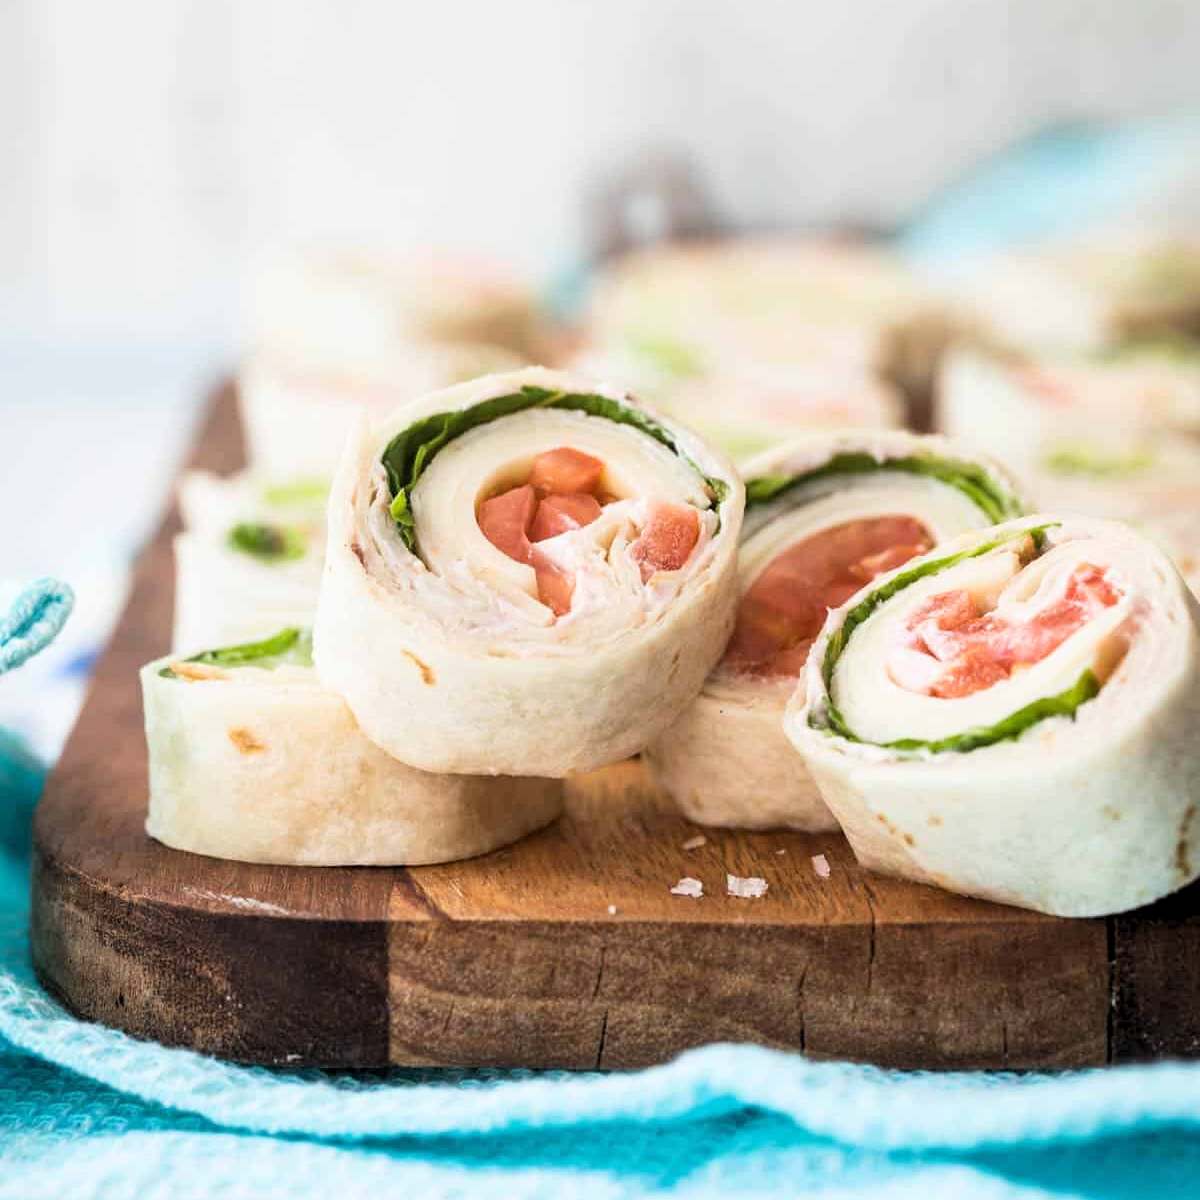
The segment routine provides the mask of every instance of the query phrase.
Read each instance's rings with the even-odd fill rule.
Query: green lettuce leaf
[[[568,393],[527,385],[518,392],[491,398],[467,409],[434,414],[414,423],[395,436],[384,450],[382,457],[392,496],[390,512],[407,547],[416,553],[416,535],[411,506],[412,489],[439,451],[466,432],[500,418],[533,408],[553,408],[577,411],[634,427],[668,448],[701,474],[716,506],[728,495],[728,485],[722,480],[706,476],[680,449],[671,433],[646,413],[605,396],[583,393]]]
[[[746,481],[747,508],[772,501],[800,486],[832,476],[867,474],[885,470],[899,471],[934,478],[962,492],[994,525],[1024,514],[1024,509],[1019,500],[1000,485],[984,467],[974,463],[921,454],[883,461],[866,452],[846,452],[834,456],[820,467],[797,475],[765,475]]]
[[[328,480],[313,478],[301,478],[264,485],[261,494],[264,503],[278,507],[286,507],[303,505],[319,507],[327,501],[330,486]]]
[[[224,667],[252,665],[264,669],[273,669],[281,665],[312,666],[312,643],[310,630],[297,627],[287,627],[267,639],[204,651],[182,660]],[[171,666],[160,669],[159,675],[168,678],[177,677]]]
[[[1043,457],[1043,467],[1054,474],[1098,478],[1116,478],[1127,477],[1141,473],[1154,465],[1155,458],[1151,451],[1144,449],[1135,449],[1122,453],[1111,453],[1083,443],[1057,445]]]
[[[668,337],[642,333],[628,335],[626,343],[633,354],[644,359],[664,374],[679,379],[695,377],[703,373],[704,365],[697,353],[684,343]]]
[[[1156,359],[1174,362],[1184,366],[1200,366],[1200,339],[1182,332],[1163,330],[1149,336],[1131,337],[1096,350],[1092,355],[1094,360],[1102,362],[1118,362],[1142,359]]]
[[[975,547],[921,563],[900,573],[869,593],[848,612],[840,629],[830,638],[822,665],[822,672],[827,694],[826,710],[820,717],[814,712],[809,719],[810,727],[856,742],[863,742],[848,725],[832,699],[832,680],[834,669],[852,634],[882,605],[916,581],[936,574],[962,561],[984,555],[1004,544],[1028,536],[1033,540],[1035,556],[1045,547],[1045,532],[1058,523],[1046,523],[988,540]],[[950,751],[965,752],[1017,737],[1041,720],[1060,716],[1073,718],[1078,708],[1098,693],[1101,685],[1091,670],[1085,670],[1073,686],[1058,695],[1037,699],[990,726],[974,728],[941,740],[902,739],[880,744],[885,748],[907,751],[922,750],[934,753]]]
[[[303,557],[308,551],[308,538],[305,532],[297,527],[258,522],[240,522],[230,529],[227,540],[231,548],[265,562],[292,561]]]

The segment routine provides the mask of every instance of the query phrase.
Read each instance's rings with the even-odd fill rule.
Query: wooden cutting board
[[[33,954],[42,981],[78,1014],[150,1038],[248,1062],[357,1067],[408,1064],[594,1068],[644,1066],[710,1040],[745,1040],[834,1057],[913,1067],[1051,1067],[1196,1053],[1200,1044],[1200,923],[1196,887],[1147,911],[1115,919],[1066,922],[864,873],[840,836],[707,831],[699,849],[682,846],[700,831],[673,813],[636,762],[613,767],[572,782],[567,814],[554,826],[512,847],[472,861],[415,869],[271,867],[225,862],[167,849],[144,835],[147,769],[136,668],[168,649],[173,583],[170,540],[179,523],[173,510],[141,559],[129,605],[96,671],[89,699],[36,814],[33,888]],[[244,461],[232,393],[217,396],[193,454],[192,464],[229,472]],[[725,873],[766,879],[766,897],[744,900],[725,895]],[[704,881],[703,899],[674,896],[668,888],[684,875]],[[831,873],[820,878],[810,859],[824,853]]]

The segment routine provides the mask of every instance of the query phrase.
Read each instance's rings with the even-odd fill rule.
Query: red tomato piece
[[[530,562],[531,554],[529,531],[534,517],[537,500],[533,487],[525,485],[507,491],[484,501],[479,509],[477,519],[481,530],[491,543],[512,559],[524,563]]]
[[[868,555],[849,568],[850,575],[864,583],[869,582],[877,577],[900,566],[929,549],[929,544],[926,540],[914,543],[902,544],[887,547],[877,553]]]
[[[532,553],[532,563],[536,574],[539,599],[541,603],[552,609],[556,616],[561,616],[570,611],[575,583],[573,574],[555,564],[541,551],[534,549]]]
[[[908,627],[914,635],[912,643],[896,654],[892,667],[893,678],[910,680],[914,689],[941,698],[955,698],[973,694],[1009,677],[1015,666],[1039,663],[1104,608],[1117,604],[1122,594],[1106,579],[1104,570],[1092,564],[1080,564],[1070,576],[1062,596],[1019,624],[995,613],[978,615],[970,593],[959,589],[931,597],[909,617]],[[944,664],[943,670],[926,672],[912,658],[912,654],[929,656],[929,661]],[[928,678],[927,687],[916,684]]]
[[[653,507],[648,521],[632,548],[633,558],[639,565],[643,582],[648,581],[656,572],[677,570],[685,564],[695,546],[699,536],[699,519],[697,511],[687,506],[663,503]]]
[[[528,483],[541,493],[563,495],[577,493],[594,493],[598,487],[604,470],[603,462],[581,451],[568,447],[561,447],[539,454],[533,461]]]
[[[966,696],[991,686],[1009,676],[1009,672],[1003,664],[990,657],[988,650],[984,646],[970,647],[942,673],[930,688],[929,695],[941,698],[956,698]]]
[[[530,529],[530,540],[535,543],[588,525],[600,515],[601,506],[594,496],[585,493],[549,494],[539,504]]]
[[[735,670],[782,677],[798,675],[830,608],[840,607],[869,580],[930,548],[932,540],[923,525],[911,517],[886,516],[852,521],[825,529],[791,546],[775,557],[754,581],[742,599],[734,631],[723,661]]]

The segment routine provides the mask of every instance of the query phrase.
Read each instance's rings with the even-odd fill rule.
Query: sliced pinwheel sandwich
[[[593,342],[651,370],[677,376],[720,373],[723,365],[736,362],[767,367],[817,365],[877,373],[904,386],[926,382],[946,335],[946,320],[930,295],[895,260],[873,246],[825,239],[762,237],[662,244],[621,258],[599,276],[590,303],[589,332]]]
[[[332,477],[348,433],[358,413],[366,408],[376,420],[416,396],[487,373],[521,366],[521,357],[501,347],[479,343],[423,343],[393,347],[385,357],[339,368],[315,366],[283,354],[259,353],[250,357],[238,376],[238,397],[249,457],[257,473],[271,479],[289,479],[301,475]]]
[[[562,785],[556,781],[430,775],[401,764],[362,735],[342,699],[321,687],[312,668],[308,632],[293,627],[257,643],[206,651],[185,659],[164,657],[141,670],[150,770],[148,834],[169,846],[199,854],[244,861],[301,865],[412,865],[448,861],[484,853],[511,842],[555,819],[562,807]]]
[[[502,347],[524,357],[538,354],[544,330],[534,291],[495,262],[435,250],[409,253],[386,248],[327,244],[300,249],[262,262],[249,290],[247,315],[253,349],[332,371],[367,368],[388,363],[398,350],[431,343],[482,343]]]
[[[1200,826],[1195,799],[1200,792],[1200,639],[1197,603],[1164,553],[1127,526],[1097,519],[1034,516],[966,535],[882,576],[828,617],[788,711],[784,725],[864,866],[961,892],[1064,916],[1108,915],[1148,903],[1188,883],[1200,873]]]
[[[740,601],[734,633],[721,660],[695,701],[645,753],[659,780],[689,818],[703,824],[751,827],[836,828],[836,823],[781,728],[784,709],[827,614],[877,577],[949,538],[1018,515],[1023,510],[1012,479],[991,459],[970,455],[946,439],[883,431],[873,434],[815,435],[762,455],[746,466],[747,505],[739,564]]]
[[[950,354],[941,372],[938,391],[938,424],[945,433],[975,447],[1004,445],[1006,458],[1029,477],[1087,477],[1116,484],[1143,477],[1171,454],[1173,437],[1200,433],[1200,342],[1178,339],[1113,348],[1099,355],[993,355],[965,349]]]
[[[258,639],[286,625],[310,625],[316,605],[324,553],[328,484],[317,477],[270,483],[249,475],[226,478],[195,470],[184,475],[178,492],[185,530],[175,538],[176,594],[173,646],[177,652],[191,652],[208,645]]]
[[[387,751],[424,770],[557,776],[613,762],[638,751],[664,729],[694,697],[730,635],[736,600],[736,552],[743,507],[743,485],[731,465],[688,430],[652,414],[617,389],[538,368],[482,379],[426,397],[373,427],[362,426],[349,443],[331,496],[329,549],[315,627],[315,660],[323,682],[345,698],[365,733]]]
[[[964,299],[1000,339],[1013,346],[1085,351],[1094,350],[1136,338],[1200,331],[1200,240],[1194,234],[1166,229],[1138,228],[1109,230],[1002,255],[972,270]]]
[[[1200,585],[1200,442],[1193,435],[1200,431],[1200,343],[1177,338],[1166,341],[1127,344],[1093,356],[1029,355],[999,357],[964,351],[951,354],[940,379],[939,404],[942,429],[963,443],[975,447],[1004,445],[1005,457],[1028,484],[1038,509],[1126,520],[1161,543],[1194,589]]]

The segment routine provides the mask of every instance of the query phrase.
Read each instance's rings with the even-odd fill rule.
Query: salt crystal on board
[[[608,915],[617,915],[618,910],[616,905],[611,904],[607,906],[607,911]]]
[[[689,851],[697,849],[701,847],[707,843],[707,838],[702,835],[697,835],[687,840],[683,843],[681,848],[685,851]]]
[[[818,877],[825,879],[829,878],[831,873],[830,866],[826,857],[823,853],[810,857],[814,870]]]
[[[683,877],[670,890],[671,894],[695,898],[700,898],[703,894],[703,885],[700,880],[690,877]]]
[[[766,880],[759,877],[740,877],[727,873],[727,893],[731,896],[741,898],[760,898],[766,894],[768,887]]]

